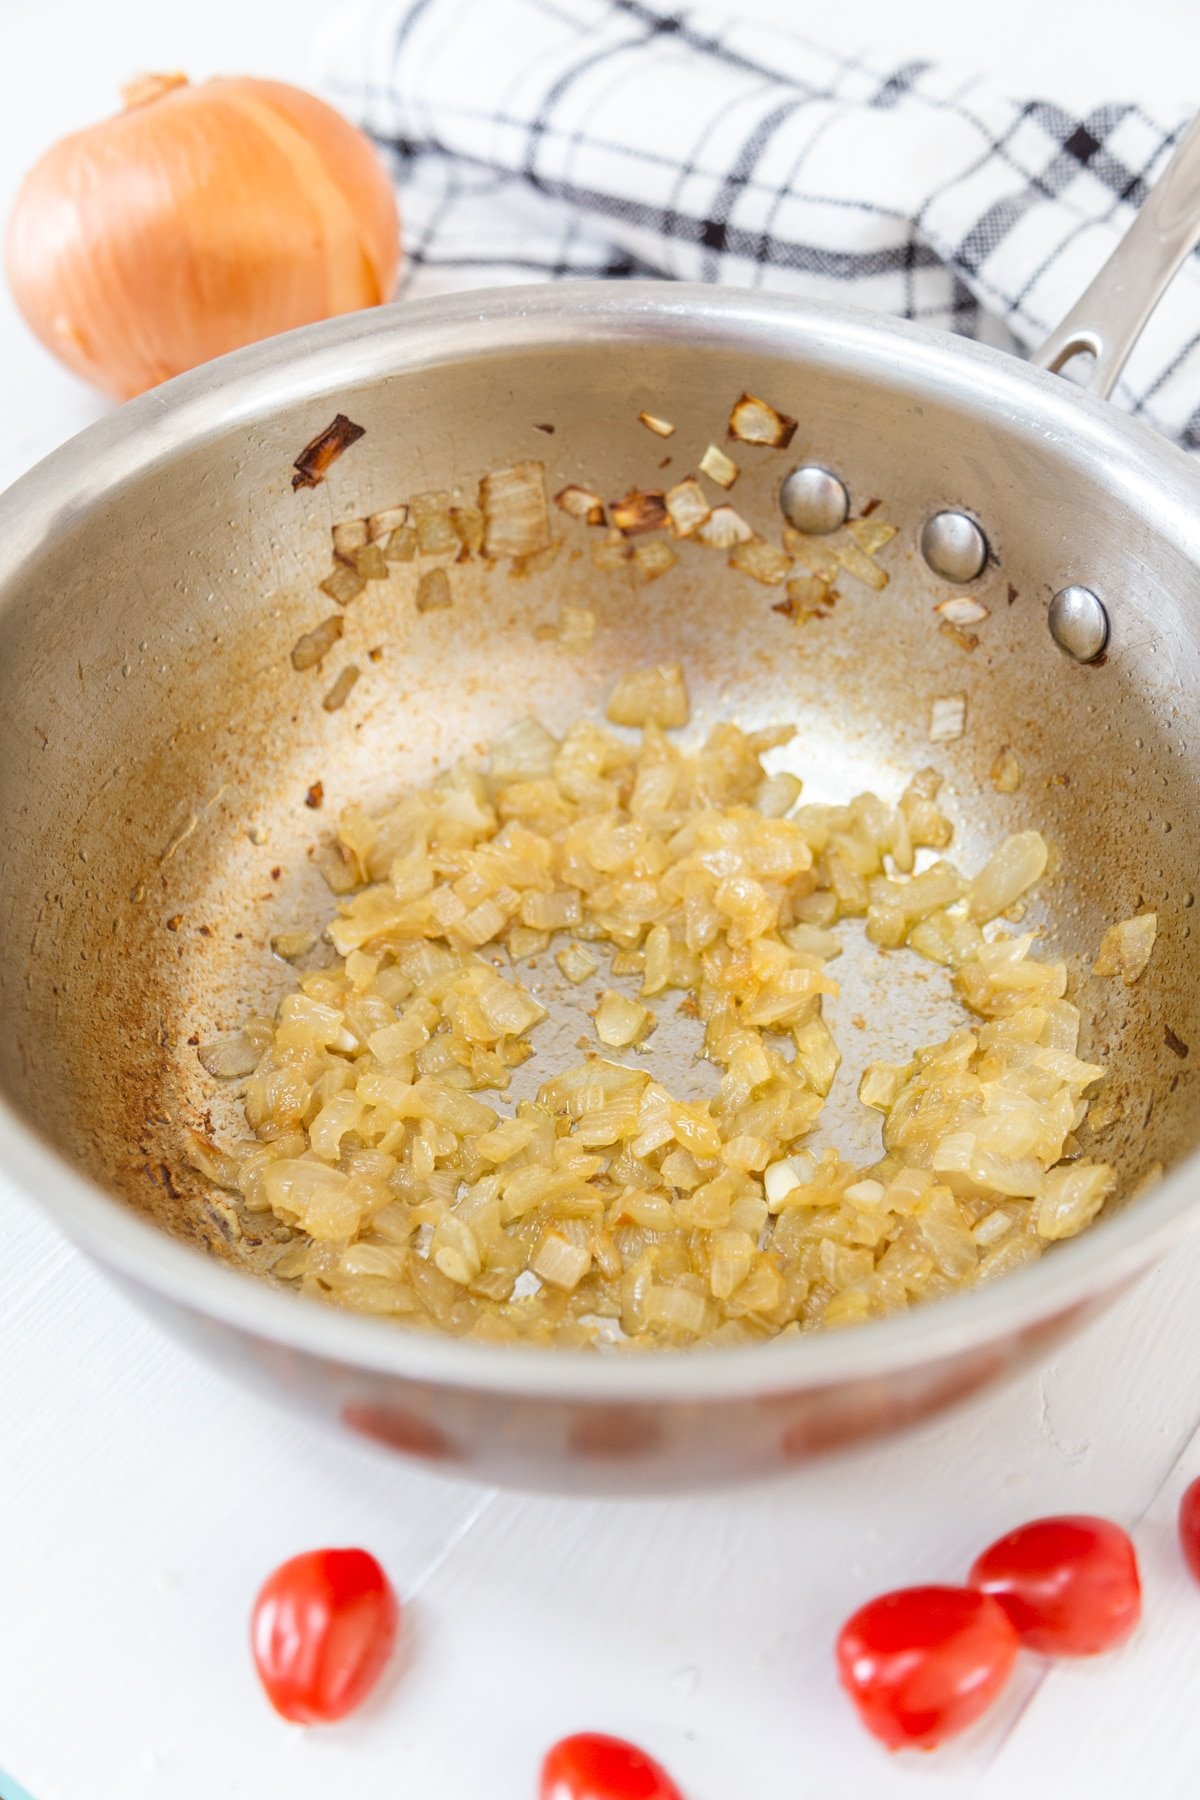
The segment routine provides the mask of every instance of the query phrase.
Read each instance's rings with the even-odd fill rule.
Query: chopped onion
[[[316,938],[311,932],[284,932],[273,935],[270,941],[273,953],[284,961],[293,961],[309,952],[315,946]]]
[[[383,542],[394,532],[404,527],[409,518],[409,507],[405,504],[400,504],[372,513],[367,519],[368,537],[369,542]]]
[[[699,466],[701,471],[721,487],[728,489],[734,485],[740,472],[739,467],[719,446],[710,443],[701,459]]]
[[[873,555],[897,535],[897,527],[877,517],[861,517],[848,522],[847,531],[861,550],[868,555]]]
[[[595,635],[596,615],[589,609],[566,605],[561,608],[556,634],[556,640],[559,648],[566,652],[583,652],[589,647]]]
[[[1041,1198],[1036,1217],[1036,1227],[1039,1237],[1054,1240],[1075,1235],[1091,1223],[1116,1185],[1115,1171],[1109,1165],[1078,1161],[1051,1170],[1043,1177]]]
[[[934,609],[942,619],[955,626],[966,627],[980,622],[990,616],[990,609],[979,601],[967,596],[952,596],[937,604]]]
[[[969,653],[974,651],[978,646],[980,639],[977,633],[965,630],[944,619],[939,622],[938,630],[940,634],[948,637],[957,644],[959,648]]]
[[[332,543],[335,556],[353,567],[355,553],[369,542],[369,530],[367,518],[355,518],[335,524],[332,528]]]
[[[509,573],[511,578],[523,578],[531,574],[542,572],[551,567],[557,558],[562,547],[562,539],[557,539],[550,542],[537,551],[524,555],[512,558]]]
[[[967,890],[968,912],[971,920],[982,924],[1002,914],[1040,879],[1048,861],[1048,848],[1041,834],[1034,829],[1010,835],[994,852]]]
[[[510,468],[493,471],[481,480],[479,490],[479,505],[484,517],[484,553],[489,557],[526,556],[546,547],[550,541],[550,529],[544,482],[544,466],[538,461],[525,461]]]
[[[418,585],[415,603],[418,614],[449,608],[452,603],[450,584],[445,568],[439,566],[425,571],[421,576]]]
[[[430,1259],[449,1280],[464,1287],[469,1286],[480,1274],[482,1267],[482,1256],[478,1242],[466,1221],[455,1215],[447,1215],[440,1219],[434,1231],[430,1246]]]
[[[336,712],[343,707],[359,678],[360,672],[356,664],[350,663],[341,671],[333,685],[322,700],[322,708],[329,713]]]
[[[490,745],[489,772],[493,784],[501,785],[517,781],[536,781],[551,776],[559,747],[558,740],[534,717],[527,715],[516,720],[496,737]]]
[[[964,694],[934,698],[931,706],[928,738],[931,743],[948,742],[960,738],[964,735],[967,709],[967,700]]]
[[[388,564],[381,546],[375,543],[368,543],[356,550],[351,560],[356,573],[366,581],[387,579],[389,574]]]
[[[710,515],[711,510],[702,489],[694,477],[688,477],[666,492],[664,504],[676,537],[684,538],[692,534]]]
[[[604,994],[597,1011],[595,1022],[597,1035],[606,1046],[612,1048],[626,1048],[642,1041],[653,1029],[657,1022],[653,1012],[630,997],[609,989]]]
[[[638,415],[639,420],[646,428],[659,437],[666,438],[674,434],[675,425],[642,410]]]
[[[1140,978],[1148,965],[1157,934],[1157,914],[1147,913],[1121,921],[1109,928],[1104,935],[1092,971],[1099,976],[1120,975],[1125,985],[1131,986]]]
[[[239,1031],[199,1046],[197,1053],[198,1060],[209,1074],[220,1079],[236,1079],[252,1074],[257,1067],[261,1057],[261,1047],[254,1044],[246,1032]]]
[[[568,1291],[575,1289],[591,1267],[592,1255],[586,1246],[573,1243],[559,1231],[549,1231],[543,1236],[529,1265],[541,1280]]]
[[[728,431],[729,437],[751,444],[775,448],[787,448],[797,428],[797,421],[754,396],[743,393],[734,406],[729,419]]]
[[[412,561],[417,553],[417,533],[411,525],[404,525],[393,531],[383,545],[386,561],[402,563]]]
[[[709,1307],[703,1294],[690,1288],[671,1286],[664,1283],[649,1282],[642,1304],[643,1314],[647,1325],[689,1336],[699,1336],[704,1330],[708,1319]]]
[[[1104,1091],[1090,1104],[1087,1115],[1087,1123],[1092,1130],[1098,1133],[1106,1130],[1124,1116],[1125,1106],[1120,1094]]]
[[[332,893],[339,895],[345,895],[353,892],[361,883],[362,878],[358,860],[341,841],[337,840],[323,845],[318,849],[314,862]]]
[[[888,575],[865,553],[853,534],[854,526],[875,525],[875,520],[862,521],[853,521],[853,526],[824,536],[815,537],[787,528],[783,534],[784,547],[814,574],[827,581],[832,581],[844,570],[878,591],[888,584]]]
[[[662,490],[631,491],[623,498],[612,503],[609,510],[614,524],[626,537],[660,529],[669,522]]]
[[[707,518],[696,527],[694,534],[696,538],[710,548],[728,550],[740,543],[749,542],[755,535],[749,525],[732,506],[722,505],[714,509]]]
[[[556,953],[555,960],[566,979],[576,985],[587,979],[596,972],[598,965],[596,959],[579,945],[571,945]]]
[[[645,667],[631,672],[620,679],[612,691],[606,709],[606,716],[612,723],[633,727],[655,725],[664,730],[686,724],[690,716],[690,703],[680,664]]]
[[[883,545],[891,543],[899,527],[888,525],[886,518],[851,518],[846,528],[860,550],[869,556],[883,549]]]
[[[990,770],[990,779],[994,788],[1000,793],[1011,793],[1018,790],[1022,782],[1023,772],[1021,765],[1015,754],[1008,746],[1003,746],[999,752]]]
[[[912,1074],[912,1065],[898,1065],[877,1061],[867,1066],[859,1082],[858,1097],[861,1103],[873,1109],[887,1112],[891,1110]]]
[[[875,590],[880,590],[887,585],[890,576],[881,568],[848,536],[838,533],[834,542],[835,553],[842,569]]]
[[[554,497],[555,504],[569,516],[583,521],[592,526],[603,526],[606,518],[604,505],[599,495],[580,486],[568,485],[560,490]]]
[[[581,1347],[596,1342],[601,1319],[633,1344],[742,1341],[872,1317],[995,1277],[1088,1222],[1114,1179],[1107,1165],[1080,1164],[1075,1132],[1101,1068],[1078,1058],[1079,1011],[1065,999],[1067,966],[1033,959],[1033,935],[988,937],[970,914],[989,915],[1028,883],[1045,856],[1037,834],[1016,834],[973,882],[945,860],[916,871],[915,854],[950,842],[935,771],[919,770],[894,806],[868,794],[841,806],[798,806],[799,779],[762,764],[791,734],[721,722],[691,751],[662,735],[688,716],[679,669],[634,670],[614,691],[609,716],[645,728],[641,740],[580,719],[559,739],[532,719],[518,720],[494,742],[482,767],[459,762],[376,818],[352,808],[316,862],[342,899],[326,932],[337,959],[297,975],[272,1024],[251,1019],[244,1036],[264,1052],[245,1084],[244,1107],[253,1138],[196,1162],[303,1237],[283,1266],[314,1298],[472,1337]],[[831,1147],[802,1150],[836,1078],[838,1047],[821,1012],[842,919],[865,914],[870,941],[914,950],[944,967],[974,1017],[903,1064],[872,1063],[859,1091],[883,1118],[884,1154],[857,1168]],[[575,1067],[560,1066],[561,1033],[545,1034],[554,1069],[530,1099],[512,1097],[509,1076],[538,1049],[527,1036],[548,1014],[518,978],[517,959],[552,954],[566,982],[595,979],[598,941],[609,946],[612,978],[640,977],[641,993],[604,992]],[[633,1056],[670,989],[704,1030],[703,1053],[720,1073],[712,1099],[675,1095]]]
[[[460,545],[457,560],[462,563],[483,550],[485,524],[482,512],[477,506],[456,506],[450,508],[449,516],[451,525]]]
[[[678,562],[677,554],[668,541],[654,540],[635,546],[632,555],[632,561],[639,578],[645,584],[649,584],[664,574]]]
[[[632,547],[617,529],[611,528],[603,541],[593,543],[591,549],[592,563],[598,569],[610,569],[622,567],[631,560]]]
[[[768,1165],[763,1172],[764,1193],[769,1207],[777,1209],[781,1201],[792,1191],[803,1184],[805,1178],[799,1164],[791,1159],[785,1158]]]
[[[317,486],[323,479],[329,467],[344,451],[365,434],[365,429],[351,421],[346,415],[338,413],[329,426],[306,445],[293,463],[292,489]]]
[[[873,1178],[867,1178],[851,1184],[843,1190],[843,1197],[857,1206],[871,1208],[878,1206],[884,1198],[886,1190],[883,1183]]]
[[[749,575],[758,582],[770,586],[782,584],[792,568],[791,558],[781,550],[759,538],[753,537],[734,546],[729,558],[730,566]]]
[[[450,497],[445,490],[415,494],[411,502],[411,522],[416,531],[419,554],[438,555],[454,553],[460,549],[460,539],[451,518]]]
[[[366,580],[353,568],[344,563],[336,562],[329,575],[319,584],[321,591],[340,605],[347,606],[365,590]]]
[[[786,585],[787,602],[772,609],[786,612],[786,616],[793,617],[798,625],[813,616],[822,616],[830,610],[839,598],[837,591],[831,588],[826,581],[815,575],[791,578]]]
[[[509,928],[505,941],[510,957],[516,962],[540,955],[548,948],[550,941],[550,932],[520,925],[514,925]]]
[[[343,635],[344,623],[341,615],[333,615],[320,623],[309,632],[301,636],[293,647],[290,658],[294,667],[299,673],[320,664],[326,654]]]
[[[783,546],[816,576],[827,582],[833,582],[840,573],[841,565],[828,537],[812,537],[789,527],[783,531]]]

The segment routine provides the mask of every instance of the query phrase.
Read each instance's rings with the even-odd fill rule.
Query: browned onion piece
[[[360,672],[356,664],[350,663],[341,671],[333,685],[322,700],[322,708],[329,713],[337,712],[345,704],[359,678]]]
[[[554,497],[555,504],[570,517],[582,520],[589,525],[600,526],[605,523],[605,509],[600,496],[582,487],[569,485],[559,491]]]
[[[773,448],[784,448],[789,444],[797,428],[797,421],[754,396],[743,393],[734,406],[729,419],[728,432],[730,437],[746,443]]]
[[[484,518],[480,509],[473,506],[453,506],[450,511],[450,520],[460,546],[456,561],[465,561],[482,551],[484,539]]]
[[[328,469],[346,449],[365,434],[365,429],[352,421],[344,414],[338,413],[328,427],[305,446],[293,464],[296,473],[292,477],[293,491],[305,487],[314,488],[322,481]]]
[[[344,627],[342,616],[334,615],[322,621],[311,631],[301,636],[291,651],[291,660],[294,667],[299,673],[318,665],[332,647],[342,636]]]
[[[660,529],[669,522],[662,490],[631,491],[623,499],[611,503],[610,512],[613,523],[624,535],[629,536]]]

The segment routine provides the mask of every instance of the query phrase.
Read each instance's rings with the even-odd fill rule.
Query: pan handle
[[[1095,360],[1085,387],[1102,398],[1109,395],[1146,322],[1187,255],[1200,240],[1200,121],[1199,117],[1189,126],[1123,239],[1062,322],[1030,360],[1053,374],[1078,352],[1091,352]]]

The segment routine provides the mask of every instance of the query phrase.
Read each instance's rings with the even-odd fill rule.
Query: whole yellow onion
[[[182,75],[147,76],[125,91],[125,112],[58,142],[27,175],[7,226],[6,266],[14,297],[29,325],[53,353],[85,379],[123,399],[224,352],[299,325],[380,303],[393,292],[400,256],[399,220],[390,181],[370,140],[316,97],[279,82],[247,78],[217,79],[192,87]]]

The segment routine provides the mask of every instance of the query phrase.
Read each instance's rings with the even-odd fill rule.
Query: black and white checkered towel
[[[642,0],[351,0],[330,15],[317,48],[318,75],[331,98],[389,148],[400,187],[408,254],[405,293],[570,276],[662,276],[786,290],[896,313],[1021,349],[1036,345],[1066,311],[1122,235],[1188,119],[1188,108],[1157,110],[1122,100],[1077,116],[1049,100],[1007,98],[982,79],[920,60],[893,65],[867,53],[844,54],[783,29],[739,20],[732,4],[671,9]],[[1116,398],[1191,449],[1200,450],[1200,258],[1190,257],[1131,358]]]

